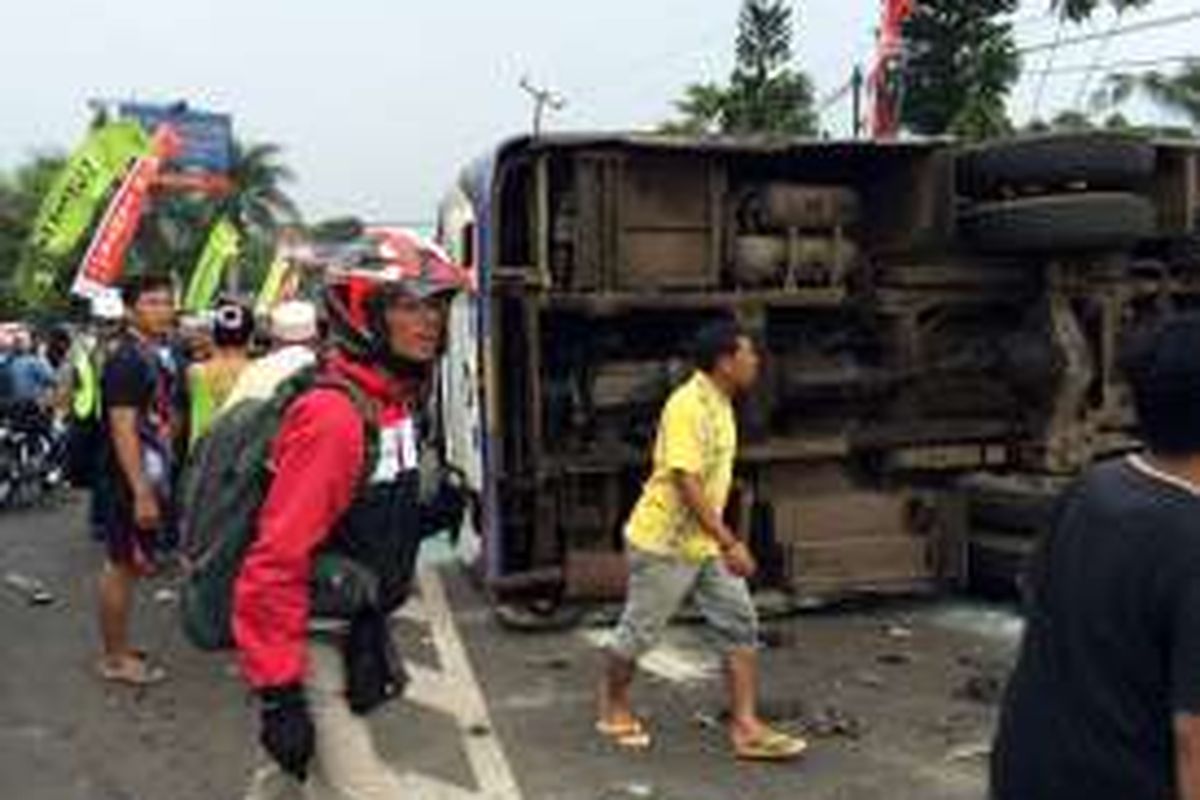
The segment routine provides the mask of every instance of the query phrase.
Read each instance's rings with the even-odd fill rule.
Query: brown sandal
[[[122,658],[121,664],[117,666],[105,658],[98,663],[98,672],[101,678],[108,682],[124,684],[137,687],[148,687],[165,681],[167,677],[166,670],[159,666],[151,666],[144,653],[136,651]]]

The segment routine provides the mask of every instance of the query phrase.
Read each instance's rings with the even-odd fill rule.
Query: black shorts
[[[135,521],[131,494],[125,486],[110,479],[97,481],[92,496],[92,520],[96,536],[104,546],[107,557],[112,563],[132,567],[138,572],[149,573],[155,570],[174,543],[168,525],[161,529],[148,531],[139,528]],[[162,512],[168,513],[164,503]]]

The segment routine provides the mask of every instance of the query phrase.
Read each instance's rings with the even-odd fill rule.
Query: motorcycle
[[[64,484],[65,434],[60,425],[42,413],[10,408],[0,414],[0,508],[30,505],[50,495]]]

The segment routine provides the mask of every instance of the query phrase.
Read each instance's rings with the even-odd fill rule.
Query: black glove
[[[401,694],[408,680],[395,652],[385,614],[378,610],[369,610],[355,616],[343,644],[343,652],[346,671],[346,693],[348,705],[353,713],[360,715],[366,714],[388,700]]]
[[[300,685],[289,685],[260,690],[261,712],[260,742],[267,752],[285,772],[303,782],[307,777],[308,767],[314,753],[315,743],[315,731],[308,709],[303,689]]]

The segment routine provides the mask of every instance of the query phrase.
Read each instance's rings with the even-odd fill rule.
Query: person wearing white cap
[[[270,396],[284,380],[315,363],[319,334],[316,308],[311,302],[295,300],[279,304],[271,311],[269,327],[272,343],[272,352],[256,360],[243,371],[222,408],[226,410],[247,399],[264,399]]]

